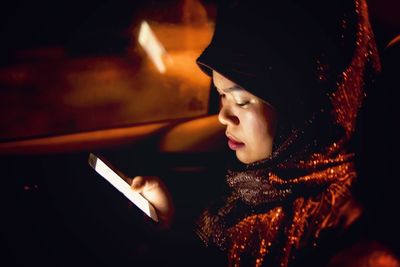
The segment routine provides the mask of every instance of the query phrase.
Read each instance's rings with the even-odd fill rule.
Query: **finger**
[[[150,191],[156,188],[161,188],[162,186],[162,184],[159,178],[155,176],[146,176],[144,185],[142,186],[144,187],[146,191]]]
[[[136,191],[141,191],[143,188],[145,184],[145,180],[144,177],[140,176],[137,176],[133,178],[131,185],[131,189],[132,189]]]

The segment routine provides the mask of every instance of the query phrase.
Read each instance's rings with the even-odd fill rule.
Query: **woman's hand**
[[[132,179],[131,188],[132,190],[139,193],[149,201],[154,207],[157,213],[158,218],[160,224],[162,228],[167,228],[171,225],[175,211],[173,203],[172,198],[167,188],[160,178],[155,176],[137,176]]]

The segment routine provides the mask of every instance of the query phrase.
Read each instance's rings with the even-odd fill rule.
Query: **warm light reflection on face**
[[[273,107],[218,73],[213,70],[213,82],[220,95],[221,103],[221,107],[218,118],[221,123],[226,126],[226,134],[228,138],[228,144],[230,148],[236,151],[237,158],[242,162],[248,164],[265,158],[271,155],[275,131],[276,119],[276,114]]]

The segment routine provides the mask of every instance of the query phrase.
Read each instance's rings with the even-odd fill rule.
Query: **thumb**
[[[141,192],[142,191],[144,187],[146,182],[144,178],[145,177],[139,176],[137,176],[133,178],[131,185],[131,189],[137,192]]]

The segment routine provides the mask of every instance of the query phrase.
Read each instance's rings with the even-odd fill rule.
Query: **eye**
[[[239,106],[242,107],[246,107],[249,103],[250,105],[250,101],[243,101],[245,102],[237,103],[235,104]]]

